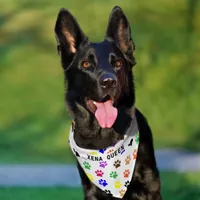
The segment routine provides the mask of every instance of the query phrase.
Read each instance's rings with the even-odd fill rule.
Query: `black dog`
[[[59,12],[55,27],[55,31],[58,44],[57,48],[60,55],[65,76],[66,89],[66,101],[75,123],[74,132],[74,140],[79,147],[86,149],[104,149],[113,145],[122,140],[134,117],[136,117],[140,136],[137,157],[133,175],[126,192],[122,199],[127,200],[161,200],[159,171],[157,170],[151,131],[145,117],[134,107],[135,101],[135,97],[132,68],[136,63],[133,54],[135,47],[131,37],[131,33],[130,26],[126,17],[121,8],[115,7],[111,13],[104,41],[99,43],[91,43],[80,28],[75,19],[69,11],[62,9]],[[118,199],[100,189],[94,184],[89,179],[78,162],[78,167],[81,178],[84,191],[85,200],[97,200]],[[132,146],[133,140],[129,142],[129,146]]]

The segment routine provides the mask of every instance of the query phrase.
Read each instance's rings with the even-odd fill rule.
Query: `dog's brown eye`
[[[89,66],[89,62],[88,61],[84,61],[82,64],[82,65],[84,68],[88,68]]]
[[[115,67],[116,67],[118,68],[122,66],[121,60],[120,62],[119,60],[115,62]]]

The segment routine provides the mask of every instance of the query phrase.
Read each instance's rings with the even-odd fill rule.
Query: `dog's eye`
[[[122,66],[122,64],[120,60],[117,60],[114,65],[115,65],[116,68],[118,68]]]
[[[89,62],[87,61],[83,61],[82,65],[84,68],[88,68],[89,66]]]

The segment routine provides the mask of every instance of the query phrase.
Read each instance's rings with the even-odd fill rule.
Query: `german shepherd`
[[[97,43],[91,43],[81,29],[73,15],[67,9],[61,9],[58,14],[57,20],[55,26],[55,31],[57,42],[57,49],[61,58],[62,66],[64,70],[66,89],[66,101],[68,109],[71,114],[74,121],[73,131],[74,133],[74,140],[77,146],[83,149],[91,149],[98,150],[110,147],[123,140],[134,118],[136,118],[139,132],[139,143],[135,165],[130,182],[125,193],[119,198],[104,191],[94,184],[81,166],[78,161],[77,164],[82,183],[85,200],[112,200],[116,199],[131,200],[161,200],[159,172],[157,168],[155,159],[152,135],[151,130],[146,119],[135,106],[135,97],[134,82],[132,68],[136,63],[135,59],[133,55],[135,48],[131,35],[131,29],[128,21],[124,13],[120,7],[115,6],[110,15],[104,41]]]

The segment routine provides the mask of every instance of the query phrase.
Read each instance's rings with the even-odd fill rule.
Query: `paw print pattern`
[[[136,160],[137,156],[137,150],[135,148],[133,154],[133,159]]]
[[[121,151],[123,152],[119,153],[122,155],[125,151],[125,149]]]
[[[93,151],[94,152],[90,152],[90,155],[94,155],[94,156],[98,155],[98,153]]]
[[[121,197],[123,197],[126,191],[127,190],[120,190],[119,192]]]
[[[105,150],[106,152],[106,147],[105,149],[100,149],[99,151],[100,153],[104,154]]]
[[[108,154],[113,152],[114,150],[115,149],[111,149],[106,153]]]
[[[131,158],[130,156],[127,156],[125,160],[125,163],[126,165],[130,164]]]
[[[104,186],[104,187],[108,185],[109,184],[105,181],[107,180],[100,179],[99,182],[100,185]]]
[[[101,161],[99,167],[105,168],[107,166],[107,162],[105,161]]]
[[[136,144],[139,144],[139,132],[136,132],[135,136],[135,140]]]
[[[86,174],[90,181],[93,181],[94,179],[93,175],[88,173]]]
[[[105,190],[105,193],[109,195],[112,195],[110,190]]]
[[[80,157],[79,153],[73,148],[73,150],[76,156],[79,157]]]
[[[125,187],[129,187],[127,186],[131,183],[128,181],[126,181],[124,185]]]
[[[130,170],[125,170],[123,174],[124,174],[124,178],[128,178],[130,173]]]
[[[101,170],[96,170],[95,172],[97,176],[102,177],[104,174],[105,173]]]
[[[128,145],[128,146],[132,146],[133,140],[134,139],[131,139]]]
[[[121,165],[121,161],[120,160],[116,160],[113,165],[116,167],[114,168],[119,168]]]
[[[120,181],[116,181],[114,184],[114,187],[117,189],[119,189],[122,185]]]
[[[90,170],[91,166],[88,162],[84,161],[83,164],[86,169]]]
[[[116,179],[118,175],[117,172],[113,171],[110,173],[110,177]]]

